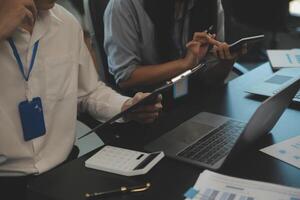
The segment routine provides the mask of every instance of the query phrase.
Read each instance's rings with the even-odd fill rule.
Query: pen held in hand
[[[205,32],[212,35],[214,33],[212,33],[214,26],[212,25],[207,29],[206,28]]]
[[[134,193],[141,192],[145,191],[149,189],[151,185],[150,183],[146,183],[146,184],[136,186],[128,187],[124,186],[119,188],[118,189],[104,192],[86,193],[85,196],[86,198],[101,197],[107,197],[115,195],[119,195],[127,193]]]
[[[214,39],[215,39],[216,36],[214,32],[213,34],[213,30],[214,26],[212,25],[210,26],[209,27],[209,28],[204,31],[210,36],[208,37],[210,37]],[[210,52],[212,50],[213,46],[214,45],[209,45],[208,48],[207,52]]]

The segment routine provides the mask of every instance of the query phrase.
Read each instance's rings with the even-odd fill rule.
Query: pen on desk
[[[128,193],[132,193],[141,192],[145,191],[150,188],[151,184],[150,183],[146,183],[146,184],[135,186],[129,187],[123,186],[115,190],[108,191],[104,192],[86,193],[85,196],[86,198],[101,197],[106,197],[121,194]]]

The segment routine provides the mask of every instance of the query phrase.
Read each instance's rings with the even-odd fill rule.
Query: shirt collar
[[[36,41],[40,40],[43,36],[45,36],[47,32],[51,29],[51,32],[57,31],[59,25],[63,23],[63,20],[57,16],[53,10],[52,8],[51,10],[39,12],[37,20],[36,20],[32,35],[30,42],[31,47],[32,46],[34,45]]]
[[[60,24],[64,22],[63,21],[59,16],[57,16],[53,10],[54,9],[52,9],[48,11],[48,15],[51,17],[52,21],[53,21]]]

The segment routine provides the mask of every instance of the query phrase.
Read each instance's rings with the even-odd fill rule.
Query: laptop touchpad
[[[176,141],[179,141],[188,145],[196,141],[204,136],[210,131],[214,128],[214,127],[191,120],[181,125],[172,131],[173,133],[171,137],[174,138],[175,138]]]
[[[148,150],[153,151],[164,150],[167,155],[174,155],[186,147],[195,142],[199,139],[203,137],[208,134],[208,132],[212,130],[214,127],[200,123],[194,120],[189,120],[167,133],[162,136],[145,147]]]

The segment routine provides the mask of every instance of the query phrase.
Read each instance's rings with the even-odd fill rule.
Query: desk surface
[[[85,156],[48,172],[34,179],[29,185],[31,199],[80,200],[85,199],[84,194],[87,192],[106,191],[124,185],[130,185],[139,182],[149,181],[153,184],[149,191],[138,194],[121,196],[123,200],[148,199],[165,199],[180,200],[184,199],[183,194],[188,188],[192,186],[203,169],[168,158],[165,158],[147,174],[143,176],[133,177],[124,177],[86,168],[84,166],[84,161],[94,153],[93,152]],[[207,111],[247,121],[261,102],[263,98],[255,98],[244,92],[244,88],[272,73],[269,64],[265,64],[230,82],[228,85],[213,91],[206,91],[205,95],[188,98],[166,113],[164,113],[160,120],[154,125],[143,129],[144,130],[135,129],[135,134],[126,129],[122,128],[118,131],[126,130],[127,136],[135,148],[143,145],[146,140],[142,139],[150,135],[158,135],[177,126],[184,121],[202,111]],[[284,140],[300,134],[300,104],[293,103],[284,113],[272,131],[272,135],[268,135],[258,141],[258,143],[246,152],[226,169],[218,172],[237,177],[270,182],[300,188],[300,169],[296,168],[262,153],[258,150],[264,147]],[[140,139],[133,140],[130,136],[136,134],[146,134]],[[107,199],[120,199],[120,197],[113,197]]]

